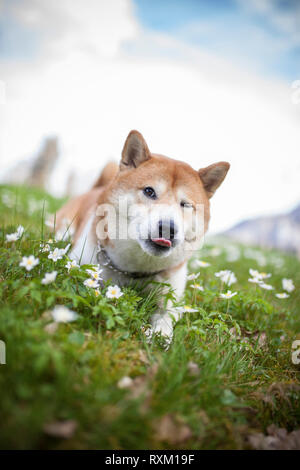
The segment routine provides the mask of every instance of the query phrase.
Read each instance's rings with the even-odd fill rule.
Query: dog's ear
[[[129,134],[125,142],[122,152],[122,157],[120,165],[121,170],[132,168],[136,168],[142,163],[147,160],[151,158],[150,152],[148,148],[147,144],[142,135],[142,134],[135,130],[132,130]]]
[[[207,167],[199,170],[199,175],[205,189],[209,198],[211,198],[216,190],[221,184],[225,178],[230,166],[229,162],[218,162]]]

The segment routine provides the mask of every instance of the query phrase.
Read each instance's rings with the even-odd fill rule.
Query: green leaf
[[[41,292],[36,290],[32,290],[30,293],[30,295],[32,299],[37,301],[39,303],[41,302],[42,298]]]
[[[73,344],[75,344],[81,346],[84,344],[85,338],[84,334],[83,333],[79,331],[75,331],[75,332],[70,333],[68,337],[68,341]]]

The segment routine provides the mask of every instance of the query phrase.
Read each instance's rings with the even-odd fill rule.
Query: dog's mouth
[[[160,237],[162,238],[152,238],[151,241],[154,244],[160,247],[169,248],[173,247],[172,246],[172,241],[166,238]]]
[[[171,252],[175,245],[174,241],[171,240],[167,238],[162,237],[156,238],[149,237],[149,238],[145,240],[141,240],[142,244],[141,242],[142,249],[151,255],[160,257],[164,257],[168,256]]]

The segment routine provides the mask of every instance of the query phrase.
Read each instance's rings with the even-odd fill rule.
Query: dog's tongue
[[[167,247],[171,247],[172,243],[170,240],[163,238],[153,238],[152,241],[158,245]]]

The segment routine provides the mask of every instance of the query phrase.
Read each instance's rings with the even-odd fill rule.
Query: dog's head
[[[195,172],[188,164],[160,155],[151,153],[142,135],[136,131],[131,131],[126,140],[122,153],[119,172],[105,194],[106,201],[114,208],[117,217],[112,213],[106,216],[104,232],[98,228],[97,235],[107,245],[111,244],[115,249],[129,250],[132,257],[146,254],[148,263],[150,258],[168,258],[167,265],[171,265],[189,257],[192,252],[199,248],[201,241],[208,226],[209,218],[209,200],[224,179],[229,168],[229,162],[219,162]]]

